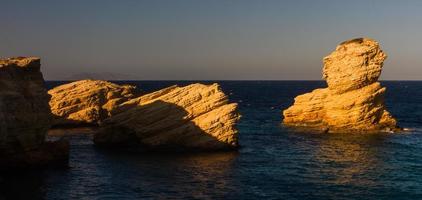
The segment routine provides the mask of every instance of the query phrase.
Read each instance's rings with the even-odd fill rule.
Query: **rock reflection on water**
[[[379,181],[375,180],[376,174],[382,174],[386,167],[383,161],[380,157],[383,154],[376,148],[383,142],[386,135],[378,134],[326,134],[322,140],[319,140],[319,144],[315,153],[315,159],[321,166],[317,169],[319,169],[322,177],[326,177],[322,181],[339,185],[372,186],[379,184]]]
[[[60,176],[60,180],[57,179],[50,182],[58,182],[49,192],[49,196],[54,197],[62,195],[74,198],[90,197],[122,199],[153,198],[165,198],[171,196],[176,196],[181,199],[195,197],[195,198],[224,197],[227,190],[223,189],[235,184],[228,183],[232,181],[228,176],[232,173],[234,160],[237,156],[237,152],[202,153],[139,153],[117,152],[105,151],[101,149],[97,149],[90,144],[85,143],[87,139],[81,138],[79,142],[76,137],[72,138],[73,150],[70,162],[71,169],[68,173],[64,173]]]
[[[133,153],[103,151],[95,148],[90,139],[90,135],[73,136],[71,138],[71,146],[70,168],[65,170],[49,170],[29,172],[21,175],[0,176],[0,182],[3,186],[7,183],[7,187],[1,187],[0,199],[68,199],[93,198],[98,199],[107,198],[114,199],[167,198],[171,196],[176,196],[180,199],[193,198],[209,199],[218,197],[223,198],[234,184],[231,178],[234,162],[237,156],[238,152],[198,153],[143,153],[139,154]]]
[[[190,197],[202,199],[211,199],[217,197],[224,198],[225,194],[229,188],[234,186],[233,179],[229,178],[233,168],[233,163],[237,153],[235,152],[222,152],[220,153],[214,153],[198,154],[179,156],[173,159],[172,164],[175,169],[171,179],[174,183],[164,183],[166,184],[170,184],[170,190],[185,196],[186,197]],[[163,193],[161,197],[168,197],[168,194]],[[169,180],[164,180],[165,182]]]
[[[97,130],[99,128],[95,127],[73,127],[71,128],[53,128],[47,131],[48,136],[53,137],[74,136],[75,135],[90,135],[94,134]]]
[[[161,154],[123,155],[115,153],[107,155],[110,160],[114,160],[114,164],[109,166],[119,176],[112,176],[103,183],[110,186],[121,186],[126,184],[127,188],[124,194],[129,196],[119,196],[122,197],[155,198],[167,198],[170,196],[176,196],[181,199],[186,198],[206,198],[225,197],[226,188],[236,184],[231,183],[232,179],[228,178],[233,168],[233,163],[236,157],[237,152],[223,152],[219,153],[175,154]],[[130,185],[127,185],[127,180],[131,180]],[[120,168],[125,168],[125,171],[119,171]],[[119,168],[118,163],[122,164]]]

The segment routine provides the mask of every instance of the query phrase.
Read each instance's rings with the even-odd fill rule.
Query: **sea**
[[[207,84],[217,82],[232,102],[237,102],[242,116],[238,124],[240,149],[233,152],[199,153],[133,153],[106,151],[95,148],[89,135],[79,134],[70,137],[71,146],[69,168],[27,171],[16,174],[10,174],[0,177],[0,199],[237,199],[322,199],[377,199],[422,199],[422,81],[382,81],[382,85],[387,87],[386,100],[386,107],[398,121],[399,126],[410,130],[402,133],[359,134],[320,134],[309,132],[298,132],[282,126],[282,111],[292,105],[295,96],[311,91],[316,88],[325,87],[325,82],[319,81],[118,81],[118,83],[134,84],[144,92],[149,92],[173,85],[183,86],[196,82]],[[46,86],[50,88],[66,82],[49,81]]]

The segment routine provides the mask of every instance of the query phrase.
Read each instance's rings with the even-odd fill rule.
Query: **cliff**
[[[40,59],[33,57],[18,57],[0,60],[0,170],[6,169],[44,165],[54,162],[67,162],[68,144],[65,142],[45,142],[46,131],[50,128],[52,117],[48,102],[50,98],[44,86],[44,82],[43,77],[40,71]]]

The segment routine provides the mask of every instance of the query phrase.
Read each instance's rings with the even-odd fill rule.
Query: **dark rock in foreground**
[[[67,163],[68,153],[68,146],[65,141],[53,142],[46,142],[46,135],[47,131],[50,127],[52,116],[48,102],[50,98],[44,86],[44,82],[42,74],[40,71],[40,59],[32,57],[27,58],[23,57],[19,57],[0,60],[0,169],[4,170],[19,167],[43,166],[53,163]]]

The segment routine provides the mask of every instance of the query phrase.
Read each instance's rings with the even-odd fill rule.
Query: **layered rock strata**
[[[40,59],[33,57],[19,57],[0,60],[0,170],[13,168],[37,166],[42,166],[51,163],[62,162],[67,160],[68,148],[67,143],[62,141],[58,142],[46,142],[46,132],[50,127],[52,116],[48,102],[50,98],[44,86],[44,82],[42,74],[40,71]]]
[[[398,130],[395,120],[385,108],[384,99],[386,88],[381,86],[378,79],[381,74],[383,63],[387,56],[380,48],[378,42],[367,38],[359,38],[341,43],[332,53],[324,58],[323,77],[326,81],[328,86],[327,88],[317,89],[311,92],[296,97],[293,105],[287,109],[283,111],[285,125],[292,126],[317,129],[326,132],[368,132],[391,131]]]
[[[237,130],[235,126],[240,117],[237,111],[237,103],[229,103],[228,97],[222,92],[218,84],[209,85],[197,84],[193,84],[183,87],[173,86],[133,99],[121,104],[111,111],[112,117],[103,122],[98,133],[94,135],[94,141],[96,145],[110,147],[139,147],[143,149],[163,150],[169,149],[223,150],[237,148],[238,146]]]
[[[58,86],[48,91],[48,92],[52,97],[49,104],[54,115],[53,126],[59,126],[92,125],[97,125],[107,118],[111,116],[110,110],[112,110],[118,105],[122,103],[138,96],[139,92],[135,86],[125,85],[120,85],[105,81],[99,80],[82,80]]]

